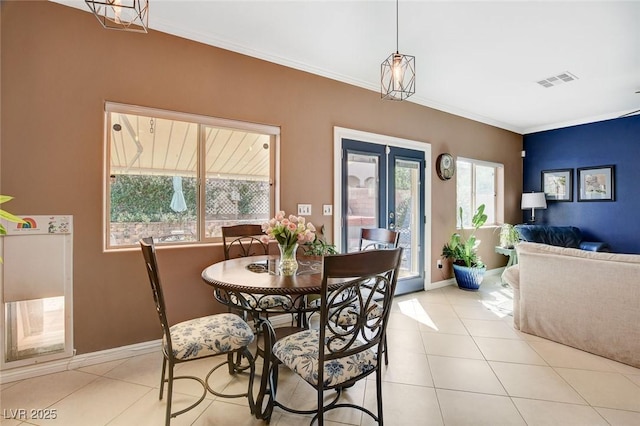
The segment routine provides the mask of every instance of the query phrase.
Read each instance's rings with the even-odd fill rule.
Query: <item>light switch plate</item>
[[[324,204],[323,207],[323,215],[328,216],[332,215],[332,205],[326,204]]]
[[[296,214],[306,216],[311,214],[312,209],[311,208],[311,204],[299,204],[297,205],[298,213]]]

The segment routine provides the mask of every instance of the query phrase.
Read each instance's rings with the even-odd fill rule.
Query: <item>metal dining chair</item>
[[[383,228],[362,228],[361,233],[359,247],[360,251],[374,248],[379,249],[395,248],[398,247],[400,232]]]
[[[164,386],[167,382],[167,402],[165,420],[165,425],[170,425],[171,419],[192,409],[204,400],[208,392],[220,397],[230,398],[247,397],[251,412],[256,411],[252,393],[253,379],[255,375],[254,358],[247,346],[253,342],[255,336],[250,326],[238,315],[231,313],[218,314],[192,319],[169,326],[162,286],[160,281],[155,248],[153,238],[142,238],[140,243],[163,335],[162,351],[163,361],[159,395],[159,399],[163,398]],[[215,370],[226,364],[231,375],[241,372],[233,361],[234,354],[243,355],[248,361],[250,372],[247,392],[240,394],[223,394],[212,389],[208,380]],[[185,408],[171,413],[174,380],[189,379],[199,382],[203,388],[203,393],[196,402]],[[178,364],[221,355],[227,355],[226,361],[213,367],[204,379],[194,376],[174,376],[174,367]]]
[[[264,255],[268,253],[268,246],[262,242],[259,237],[264,235],[261,225],[255,224],[238,224],[240,225],[226,226],[221,227],[223,241],[224,255],[226,260],[240,257],[244,257],[260,255]]]
[[[372,417],[378,424],[383,425],[382,381],[380,361],[385,334],[397,281],[401,258],[402,248],[382,250],[372,250],[324,257],[319,329],[307,329],[280,339],[273,345],[271,379],[271,406],[281,408],[286,411],[299,414],[314,414],[311,424],[317,419],[319,425],[323,425],[324,415],[329,410],[346,407],[360,410]],[[317,408],[313,410],[302,410],[286,406],[277,400],[278,374],[278,364],[284,364],[317,390]],[[377,414],[366,408],[349,402],[341,402],[340,397],[346,388],[374,373],[376,380]],[[337,324],[336,317],[346,312],[356,320],[350,327],[344,328]],[[337,393],[330,402],[325,403],[324,393],[333,389]],[[343,281],[338,289],[328,290],[328,283],[335,283],[337,279]],[[368,313],[374,309],[381,309],[380,316],[372,319]],[[372,291],[365,294],[359,288],[366,282]],[[353,306],[360,307],[354,311]]]
[[[362,228],[359,246],[360,251],[374,249],[382,249],[397,248],[399,243],[400,232],[383,228]],[[388,348],[386,334],[383,340],[383,350],[385,358],[385,365],[388,365]],[[350,321],[348,317],[341,318],[342,325],[348,325]],[[376,317],[380,311],[378,308],[369,313],[372,317]],[[362,287],[366,288],[366,284]]]
[[[225,260],[229,260],[235,258],[262,255],[268,254],[268,246],[261,241],[259,237],[264,235],[261,225],[253,224],[239,224],[241,225],[225,226],[221,228],[222,232]],[[293,303],[290,297],[283,295],[257,295],[246,293],[242,293],[243,301],[238,300],[237,303],[242,303],[247,304],[254,310],[260,310],[269,311],[280,307],[284,310],[290,311]]]
[[[389,249],[398,247],[400,232],[382,228],[362,228],[359,244],[359,251],[375,249]],[[351,313],[360,307],[354,306],[352,310],[342,310],[340,315],[335,316],[336,324],[342,327],[351,327],[356,321],[356,316]],[[378,317],[381,313],[381,308],[374,308],[367,313],[371,319]],[[383,340],[383,350],[385,358],[385,365],[388,365],[388,355],[386,337]],[[311,303],[311,307],[319,307],[320,299],[316,299]],[[362,288],[365,292],[369,291],[367,284],[363,283]]]
[[[270,314],[279,312],[291,314],[292,324],[296,315],[292,311],[294,302],[291,297],[284,295],[272,295],[245,293],[231,296],[229,307],[236,306],[239,314],[247,321],[249,313],[253,321],[255,334],[259,336],[262,330],[262,320],[261,316],[268,320]],[[261,225],[253,224],[238,224],[240,225],[225,226],[221,228],[223,239],[223,244],[225,260],[237,258],[268,254],[268,246],[260,240],[260,236],[264,235]],[[264,349],[257,343],[256,348],[256,356],[264,357]],[[239,368],[243,368],[241,357],[237,357],[236,364]]]

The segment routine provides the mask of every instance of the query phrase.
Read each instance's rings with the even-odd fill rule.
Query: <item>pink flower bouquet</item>
[[[313,242],[315,238],[315,226],[310,222],[306,222],[305,217],[290,215],[287,218],[284,211],[280,211],[268,222],[263,224],[262,229],[266,234],[260,238],[263,243],[268,244],[270,239],[275,239],[280,245],[287,246],[291,246],[294,244],[303,244],[307,242]]]

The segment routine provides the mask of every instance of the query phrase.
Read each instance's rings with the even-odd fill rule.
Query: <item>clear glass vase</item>
[[[278,245],[280,252],[280,259],[278,267],[279,269],[280,275],[290,276],[295,275],[298,268],[298,264],[297,262],[296,255],[298,244],[294,243],[289,245],[283,244]]]

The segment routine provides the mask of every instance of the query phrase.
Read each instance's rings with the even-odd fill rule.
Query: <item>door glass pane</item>
[[[349,153],[347,160],[347,212],[346,216],[347,230],[347,252],[358,251],[361,228],[378,228],[379,178],[379,156],[354,153]]]
[[[395,229],[400,232],[399,245],[404,248],[400,273],[400,277],[414,276],[419,275],[420,231],[419,200],[420,202],[420,162],[416,161],[397,159],[395,163],[395,198],[396,220]]]

